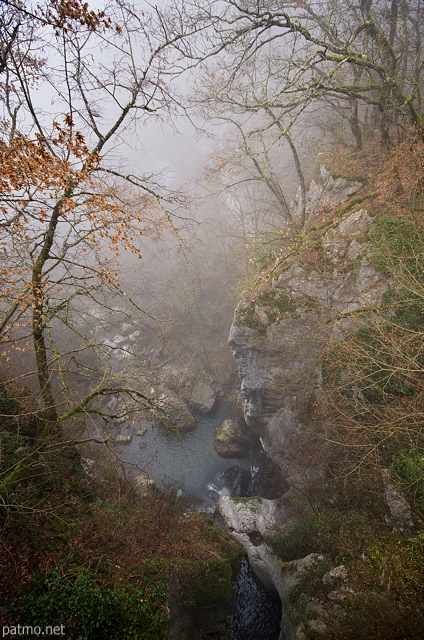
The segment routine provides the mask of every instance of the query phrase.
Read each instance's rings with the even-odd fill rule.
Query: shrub
[[[423,228],[413,221],[398,217],[386,216],[378,217],[374,224],[374,232],[372,237],[373,251],[373,261],[384,274],[392,276],[401,273],[413,278],[420,278],[423,273],[422,251],[423,241]]]
[[[25,592],[10,604],[8,614],[13,623],[44,627],[50,625],[65,625],[67,636],[73,640],[123,640],[129,638],[143,638],[143,640],[157,640],[165,635],[166,624],[165,602],[166,598],[164,582],[148,582],[144,588],[137,587],[130,590],[111,586],[100,587],[87,569],[81,569],[79,574],[71,580],[69,576],[64,577],[57,567],[43,580],[35,576],[27,586]]]
[[[302,521],[288,533],[282,536],[278,536],[271,541],[274,551],[285,561],[289,561],[303,557],[313,552],[330,554],[345,560],[362,550],[366,540],[372,536],[372,529],[369,525],[367,515],[352,509],[346,511],[333,508],[325,508]]]
[[[409,494],[413,499],[415,505],[420,511],[424,513],[424,454],[415,449],[409,450],[402,450],[393,460],[391,467],[392,472],[401,480],[404,481]]]

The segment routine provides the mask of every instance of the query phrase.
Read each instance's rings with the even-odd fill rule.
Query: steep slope
[[[369,235],[372,228],[372,219],[366,210],[358,205],[350,209],[340,220],[325,226],[313,238],[312,261],[305,262],[311,256],[310,241],[307,247],[302,243],[272,270],[269,278],[253,296],[244,298],[237,308],[229,339],[240,377],[245,420],[249,427],[261,435],[264,447],[284,473],[289,485],[301,487],[308,478],[314,478],[319,471],[319,465],[295,467],[292,448],[296,446],[296,436],[315,419],[314,412],[310,410],[321,388],[321,365],[319,356],[330,343],[341,338],[343,330],[355,320],[357,311],[379,308],[388,287],[387,279],[370,263],[370,246]],[[337,205],[337,190],[333,193],[330,187],[326,192],[326,197]]]
[[[277,589],[284,605],[281,639],[326,638],[419,638],[424,629],[417,588],[420,583],[418,565],[423,552],[422,535],[422,444],[422,330],[422,181],[411,160],[401,168],[389,161],[367,186],[332,177],[323,169],[321,186],[313,183],[307,199],[310,217],[317,221],[275,259],[275,253],[250,289],[245,292],[237,308],[229,339],[240,377],[244,415],[247,425],[260,435],[263,446],[283,474],[287,489],[278,500],[223,498],[220,508],[234,537],[245,547],[254,570],[264,583]],[[401,190],[387,179],[388,172],[401,182]],[[399,561],[405,568],[405,575],[399,576]],[[422,166],[422,148],[416,157]]]

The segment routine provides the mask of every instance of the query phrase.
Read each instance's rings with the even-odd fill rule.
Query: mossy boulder
[[[155,418],[167,431],[177,433],[186,433],[195,429],[197,425],[197,421],[184,401],[175,394],[169,392],[167,395],[163,394],[159,397],[158,408],[155,414]]]
[[[216,452],[222,457],[227,458],[245,458],[249,456],[251,452],[251,442],[247,431],[247,427],[244,428],[237,420],[231,419],[227,419],[217,429],[215,433],[214,444]]]

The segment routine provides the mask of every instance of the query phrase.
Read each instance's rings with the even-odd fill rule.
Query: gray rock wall
[[[359,206],[348,211],[339,222],[331,225],[324,231],[315,261],[302,260],[302,254],[293,255],[271,281],[253,296],[243,298],[237,307],[228,342],[235,357],[241,383],[244,417],[248,426],[259,434],[264,448],[281,471],[289,489],[279,500],[253,499],[242,502],[227,496],[221,501],[220,509],[233,536],[244,546],[254,570],[264,584],[277,590],[283,603],[281,640],[299,640],[308,637],[309,631],[324,629],[329,612],[311,612],[305,628],[295,625],[284,612],[288,607],[288,594],[303,572],[320,558],[314,555],[282,565],[268,545],[266,538],[276,531],[280,534],[289,531],[295,521],[290,506],[291,496],[322,476],[319,460],[299,463],[294,453],[305,430],[314,428],[313,402],[321,391],[320,353],[332,342],[343,339],[343,329],[360,325],[358,310],[371,310],[381,305],[388,283],[372,265],[370,258],[371,248],[372,218]],[[352,195],[361,185],[331,179],[324,173],[324,187],[313,184],[307,199],[308,214],[312,215],[324,197],[336,205]]]
[[[357,310],[379,307],[388,285],[384,278],[371,264],[369,234],[372,228],[372,219],[364,209],[348,213],[337,225],[331,227],[323,236],[319,259],[313,267],[294,257],[282,272],[272,280],[265,291],[259,291],[255,300],[242,300],[237,308],[228,341],[236,360],[243,398],[243,407],[246,423],[262,437],[264,447],[283,472],[289,484],[299,487],[304,481],[316,477],[319,472],[318,468],[298,468],[293,464],[291,453],[300,433],[315,418],[309,409],[316,395],[320,393],[321,377],[319,356],[328,343],[343,338],[343,330],[358,320]]]

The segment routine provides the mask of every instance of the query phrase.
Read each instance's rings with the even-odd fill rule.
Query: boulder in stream
[[[197,425],[197,421],[183,400],[180,399],[176,394],[168,393],[167,395],[163,394],[159,397],[158,409],[155,415],[156,420],[167,430],[171,433],[186,433],[195,429]]]
[[[193,388],[190,398],[190,403],[195,410],[201,413],[209,413],[214,408],[216,400],[216,394],[212,387],[202,381],[198,381]]]
[[[214,444],[215,450],[221,457],[228,458],[247,458],[251,453],[251,444],[250,440],[242,426],[237,420],[231,419],[226,419],[217,429],[215,433]]]

